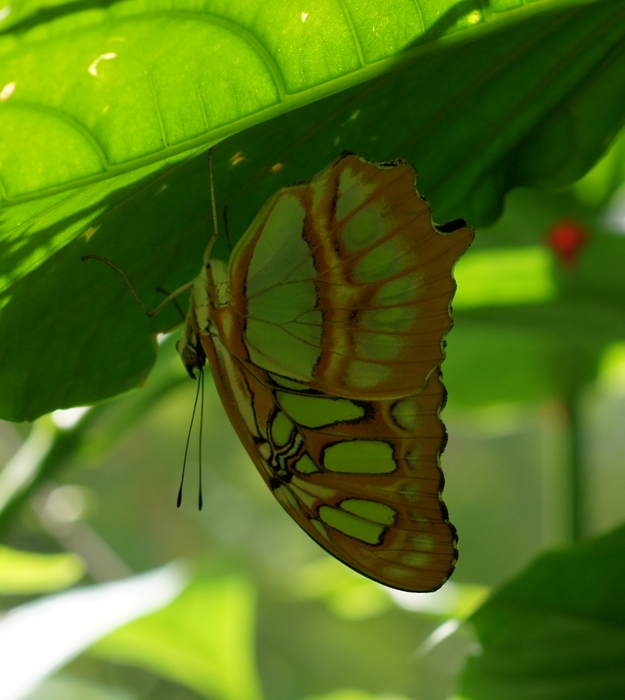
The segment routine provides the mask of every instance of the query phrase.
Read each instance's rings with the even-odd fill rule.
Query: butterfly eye
[[[194,330],[188,324],[183,335],[177,343],[176,348],[181,358],[183,364],[190,377],[196,379],[195,371],[203,368],[206,362],[206,354]]]

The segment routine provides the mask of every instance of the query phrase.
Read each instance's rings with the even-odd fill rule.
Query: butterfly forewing
[[[450,235],[443,235],[433,228],[429,206],[415,191],[415,171],[405,163],[377,166],[354,155],[343,156],[309,183],[281,190],[267,203],[234,252],[230,278],[230,302],[241,324],[246,349],[240,355],[258,367],[294,378],[323,392],[355,398],[390,398],[421,390],[432,369],[443,361],[442,339],[451,326],[449,307],[455,288],[450,269],[472,240],[472,231],[466,227]]]
[[[195,320],[225,407],[238,434],[265,481],[285,509],[322,547],[356,570],[383,584],[410,591],[436,590],[448,577],[456,561],[455,532],[441,498],[443,479],[438,463],[446,436],[438,415],[445,398],[439,367],[443,359],[443,339],[451,325],[449,308],[455,287],[451,270],[473,238],[469,228],[443,235],[433,226],[429,206],[416,192],[414,169],[403,162],[377,166],[352,154],[344,154],[309,183],[281,190],[265,205],[233,252],[226,282],[217,284],[209,277],[208,323]]]

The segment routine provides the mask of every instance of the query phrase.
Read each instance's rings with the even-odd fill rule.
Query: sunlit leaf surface
[[[2,661],[2,700],[20,700],[39,685],[47,676],[79,654],[88,646],[108,632],[137,617],[144,615],[169,603],[186,585],[185,576],[178,567],[170,567],[125,580],[59,594],[38,600],[13,609],[0,619],[0,657]]]
[[[253,593],[246,581],[238,577],[197,580],[171,605],[119,629],[98,643],[90,652],[101,658],[144,667],[193,689],[204,696],[221,700],[257,700],[261,697],[251,645],[253,637]]]
[[[52,409],[91,403],[139,385],[155,358],[149,335],[175,324],[175,310],[148,322],[111,271],[78,262],[84,253],[104,254],[125,268],[149,307],[157,304],[156,286],[173,289],[195,276],[208,235],[210,216],[205,157],[188,158],[223,137],[215,153],[218,203],[228,207],[232,238],[237,241],[266,198],[279,187],[310,178],[345,148],[376,161],[403,156],[417,167],[420,191],[428,196],[440,223],[463,215],[472,225],[490,222],[500,213],[504,193],[516,184],[559,185],[573,181],[593,164],[624,120],[620,107],[625,86],[622,3],[612,0],[581,4],[573,2],[493,3],[485,9],[470,1],[406,3],[390,12],[375,5],[318,3],[308,14],[292,2],[268,5],[251,2],[193,4],[152,0],[85,9],[81,5],[29,4],[5,18],[0,44],[3,61],[0,158],[5,195],[16,203],[2,212],[0,246],[0,333],[5,340],[0,350],[0,415],[13,420],[32,418]],[[218,254],[225,258],[228,246],[222,236]]]

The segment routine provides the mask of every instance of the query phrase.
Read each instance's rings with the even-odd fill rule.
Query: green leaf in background
[[[362,620],[382,614],[390,609],[394,603],[403,609],[432,615],[445,619],[454,618],[465,619],[482,603],[490,592],[486,587],[469,584],[446,583],[444,587],[433,593],[417,594],[383,587],[365,578],[348,568],[332,557],[325,556],[310,563],[301,569],[298,576],[288,583],[296,600],[323,600],[334,615],[347,620]]]
[[[81,579],[85,573],[84,565],[81,559],[72,553],[52,554],[42,554],[15,550],[4,546],[0,546],[0,594],[16,594],[31,595],[35,593],[51,592],[70,587]]]
[[[289,582],[293,597],[300,600],[323,600],[331,611],[339,617],[350,620],[366,619],[383,613],[393,606],[388,590],[348,568],[332,557],[325,556],[306,565],[293,580]]]
[[[584,386],[595,379],[602,357],[609,347],[625,338],[625,278],[622,273],[622,263],[625,258],[625,238],[616,234],[605,214],[605,205],[623,182],[625,137],[621,136],[606,156],[572,192],[544,193],[518,189],[509,194],[504,215],[491,227],[479,230],[473,248],[461,259],[455,270],[458,289],[454,302],[454,329],[449,339],[448,356],[444,366],[445,380],[452,402],[466,406],[509,401],[539,401],[547,398],[567,401]],[[572,262],[566,263],[546,242],[549,233],[564,222],[579,227],[586,238]],[[590,208],[582,202],[593,197]]]
[[[24,503],[47,480],[55,479],[60,471],[75,462],[90,463],[118,442],[130,430],[145,418],[153,408],[179,384],[188,381],[188,376],[182,367],[178,354],[175,349],[176,337],[170,336],[161,341],[158,358],[153,370],[140,392],[136,392],[122,400],[106,402],[87,410],[77,408],[79,415],[71,420],[69,424],[61,425],[64,416],[43,417],[35,423],[26,440],[0,473],[0,531],[17,514]]]
[[[556,294],[557,289],[552,269],[553,261],[549,251],[545,246],[529,246],[525,247],[479,250],[467,252],[459,261],[453,273],[458,287],[453,303],[455,309],[472,308],[483,306],[508,306],[519,304],[543,303],[552,300]]]
[[[408,700],[403,696],[387,693],[374,695],[361,690],[350,688],[345,688],[323,695],[308,696],[305,700]]]
[[[0,618],[0,657],[2,661],[2,700],[20,700],[37,687],[56,670],[69,662],[95,641],[129,621],[165,606],[178,596],[187,583],[187,576],[180,566],[172,564],[166,567],[127,579],[65,592],[45,597],[12,609]]]
[[[130,694],[119,688],[113,690],[84,680],[76,679],[64,674],[60,674],[46,681],[25,700],[137,700],[136,696]]]
[[[224,579],[197,579],[168,607],[131,623],[104,638],[89,650],[89,654],[112,661],[140,666],[192,689],[206,697],[222,700],[259,700],[261,693],[256,671],[253,648],[254,630],[254,594],[247,581],[239,577],[231,576]]]
[[[0,415],[11,420],[31,419],[55,408],[95,402],[137,386],[155,359],[150,334],[170,328],[177,321],[173,309],[151,322],[144,318],[113,271],[78,262],[84,253],[104,254],[125,269],[150,307],[158,302],[157,286],[173,289],[196,275],[210,221],[205,157],[188,160],[199,148],[228,137],[215,151],[218,203],[229,206],[230,228],[236,241],[268,196],[281,186],[312,177],[344,148],[377,161],[402,156],[418,167],[420,191],[431,199],[438,222],[464,215],[473,225],[491,221],[500,213],[504,194],[516,184],[559,186],[580,177],[602,153],[623,122],[622,101],[625,90],[624,11],[620,0],[516,3],[430,2],[378,5],[318,3],[308,15],[292,1],[269,4],[249,1],[193,3],[170,0],[128,1],[97,8],[47,3],[45,9],[30,3],[4,20],[1,53],[0,157],[5,195],[16,204],[5,210],[0,231],[0,337]],[[217,254],[227,256],[224,239]]]
[[[481,654],[468,660],[462,681],[462,694],[469,700],[531,700],[539,698],[553,700],[613,700],[625,696],[625,530],[621,527],[607,535],[542,557],[517,578],[501,588],[470,618],[483,648]]]

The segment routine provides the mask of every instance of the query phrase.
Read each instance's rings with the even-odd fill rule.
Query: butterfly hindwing
[[[326,550],[359,572],[385,585],[412,591],[435,590],[449,577],[456,560],[455,531],[447,519],[447,512],[439,496],[443,478],[437,461],[446,435],[437,414],[444,394],[438,371],[433,373],[423,391],[397,400],[353,401],[281,386],[285,382],[258,369],[253,374],[216,339],[207,349],[217,386],[236,431],[271,491],[294,520]]]

